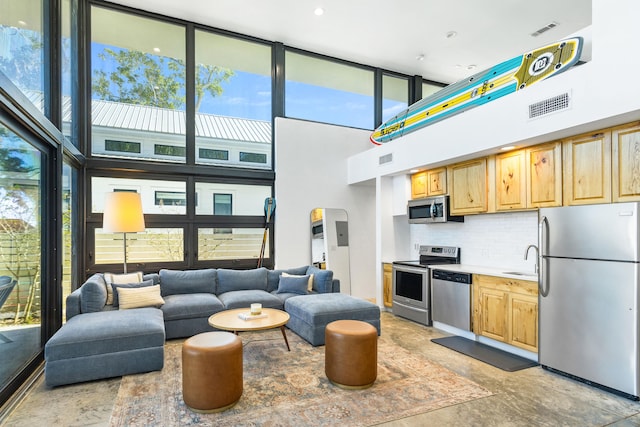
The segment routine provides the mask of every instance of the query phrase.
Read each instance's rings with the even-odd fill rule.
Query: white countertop
[[[457,272],[461,272],[475,274],[480,274],[529,281],[538,281],[538,277],[536,273],[525,271],[516,271],[506,268],[504,269],[480,266],[464,264],[449,264],[445,265],[429,265],[430,270],[436,269]]]

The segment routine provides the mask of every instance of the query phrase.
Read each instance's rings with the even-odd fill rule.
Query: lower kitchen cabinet
[[[388,263],[383,263],[383,305],[386,307],[392,307],[392,264]]]
[[[537,282],[482,275],[473,275],[473,332],[532,352],[538,352],[538,313]]]

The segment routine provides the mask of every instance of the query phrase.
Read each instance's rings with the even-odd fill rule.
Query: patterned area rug
[[[378,378],[371,388],[363,390],[344,390],[332,385],[324,375],[324,346],[313,347],[288,330],[291,352],[287,351],[279,329],[265,332],[240,334],[244,344],[244,391],[241,399],[234,407],[221,413],[203,414],[193,412],[183,403],[181,387],[181,342],[168,342],[165,347],[165,365],[162,371],[123,377],[110,422],[111,426],[272,426],[330,426],[335,425],[364,426],[398,419],[491,395],[489,391],[443,367],[426,359],[412,354],[380,337],[378,345]]]

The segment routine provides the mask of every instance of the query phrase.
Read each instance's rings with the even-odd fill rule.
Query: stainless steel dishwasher
[[[471,331],[471,293],[472,275],[469,273],[464,273],[433,269],[431,273],[432,309],[432,320],[467,331]]]

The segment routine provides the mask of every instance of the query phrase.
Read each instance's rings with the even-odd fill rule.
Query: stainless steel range
[[[423,245],[419,250],[419,260],[393,262],[393,303],[392,310],[393,314],[409,319],[428,326],[432,324],[430,275],[428,267],[432,265],[447,264],[458,264],[460,260],[460,249],[456,247]]]

